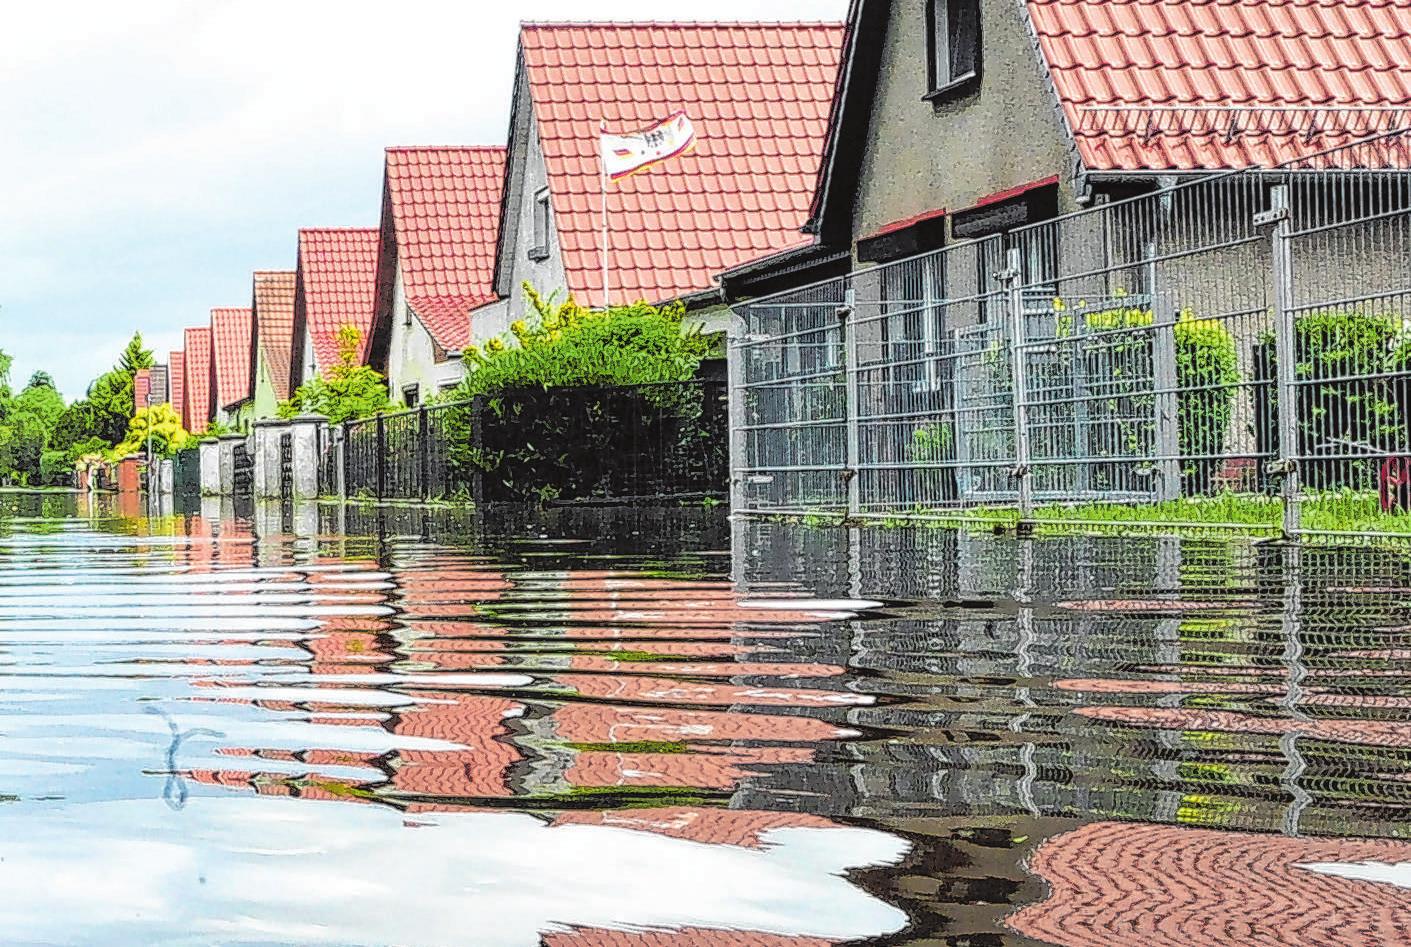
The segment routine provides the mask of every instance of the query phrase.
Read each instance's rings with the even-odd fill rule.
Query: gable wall
[[[898,0],[892,3],[881,67],[853,215],[852,240],[871,236],[887,224],[940,208],[953,212],[973,206],[981,198],[1056,174],[1062,181],[1060,211],[1074,209],[1070,181],[1073,169],[1067,139],[1031,39],[1022,0],[981,0],[982,73],[978,89],[937,105],[922,99],[927,93],[926,0]]]

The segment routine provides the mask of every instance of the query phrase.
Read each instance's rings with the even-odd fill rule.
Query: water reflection
[[[881,943],[1392,943],[1411,932],[1411,691],[1411,558],[1394,552],[1115,538],[1024,540],[941,531],[831,530],[727,522],[717,511],[568,511],[205,507],[186,516],[140,519],[109,508],[27,510],[7,497],[0,557],[0,889],[21,893],[0,906],[8,937],[22,941],[722,945]]]

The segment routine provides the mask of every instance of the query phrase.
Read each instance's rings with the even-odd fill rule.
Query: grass
[[[1282,529],[1283,506],[1277,497],[1252,494],[1222,493],[1214,496],[1145,503],[1049,503],[1035,507],[1030,520],[1041,535],[1071,535],[1099,531],[1150,532],[1154,530],[1184,534],[1234,532],[1257,535],[1278,535]],[[1411,537],[1411,512],[1383,513],[1377,495],[1367,491],[1332,491],[1305,499],[1302,504],[1302,530],[1315,534]],[[908,513],[864,514],[860,519],[889,527],[918,526],[959,526],[976,530],[1014,529],[1020,521],[1016,508],[994,506],[950,509],[916,509]],[[839,525],[847,521],[841,514],[814,515],[784,517],[810,526]]]

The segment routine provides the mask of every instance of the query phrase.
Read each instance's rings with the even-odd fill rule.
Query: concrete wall
[[[402,276],[399,270],[394,282],[388,355],[388,374],[389,394],[394,404],[405,404],[404,392],[410,387],[416,387],[418,394],[418,403],[426,401],[459,383],[464,374],[464,369],[458,357],[436,362],[436,347],[428,330],[407,305]]]
[[[505,326],[531,313],[521,288],[526,280],[547,298],[557,292],[562,299],[568,293],[555,217],[551,210],[547,258],[541,261],[530,260],[529,253],[534,243],[533,231],[534,197],[547,183],[547,170],[527,86],[522,80],[517,91],[517,119],[524,126],[515,130],[526,146],[514,156],[520,167],[511,170],[511,183],[515,191],[506,194],[507,216],[511,218],[507,263],[510,269]],[[591,293],[583,302],[596,303],[601,299]]]
[[[1067,140],[1028,29],[1026,14],[1017,0],[981,0],[981,74],[977,90],[936,104],[922,99],[928,93],[925,2],[893,3],[867,143],[853,215],[853,240],[875,234],[884,225],[935,209],[962,210],[993,193],[1058,174],[1061,182],[1060,211],[1073,208],[1070,178],[1073,167]]]

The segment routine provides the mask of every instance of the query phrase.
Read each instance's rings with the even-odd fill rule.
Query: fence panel
[[[689,381],[634,386],[526,389],[468,401],[441,404],[344,424],[325,452],[324,489],[333,489],[337,447],[341,438],[346,493],[384,499],[459,498],[496,501],[627,501],[724,496],[728,479],[728,420],[723,382]]]
[[[733,396],[740,400],[732,435],[736,505],[741,511],[943,515],[974,508],[1005,507],[1024,519],[1102,519],[1331,531],[1411,533],[1411,135],[1403,130],[1270,169],[1216,175],[1113,203],[738,306],[731,341]]]

